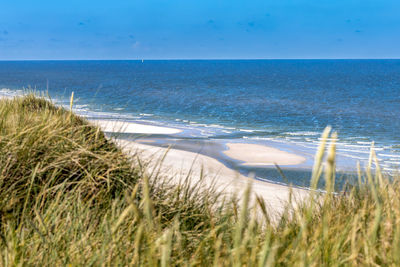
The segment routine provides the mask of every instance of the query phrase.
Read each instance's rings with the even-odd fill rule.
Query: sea
[[[368,160],[372,143],[377,154],[382,168],[388,171],[398,170],[400,163],[400,60],[128,60],[124,61],[101,60],[97,61],[0,61],[0,95],[7,96],[19,95],[29,91],[44,92],[55,104],[69,106],[70,93],[74,92],[74,109],[78,114],[93,119],[117,119],[125,121],[178,128],[184,131],[177,136],[168,137],[179,148],[193,150],[196,143],[208,144],[212,142],[223,146],[224,142],[245,142],[273,146],[283,150],[307,155],[310,159],[302,167],[309,170],[312,165],[312,158],[320,142],[321,133],[328,124],[339,136],[337,145],[338,168],[343,170],[354,169],[358,161],[363,167]],[[286,168],[289,175],[283,178],[274,168],[260,167],[247,169],[243,166],[242,172],[255,172],[258,179],[266,179],[279,183],[290,183],[300,186],[307,186],[309,172],[298,178],[298,173],[290,174],[296,167]],[[234,162],[220,155],[212,155],[212,149],[204,149],[205,153],[219,159],[230,168]],[[124,138],[136,138],[125,134]]]

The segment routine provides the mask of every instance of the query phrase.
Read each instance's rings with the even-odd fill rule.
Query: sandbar
[[[302,163],[306,161],[306,158],[296,154],[284,151],[271,147],[260,145],[255,144],[239,143],[227,143],[228,150],[222,152],[229,157],[238,160],[245,162],[241,165],[249,166],[268,165],[273,165],[275,164],[284,166],[285,165],[297,165]]]
[[[164,135],[172,134],[176,134],[182,132],[182,130],[174,128],[164,127],[137,123],[129,122],[114,120],[90,120],[90,122],[100,127],[103,131],[108,132],[121,133],[144,134],[166,134]]]

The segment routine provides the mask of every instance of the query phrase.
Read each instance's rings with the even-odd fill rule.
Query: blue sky
[[[251,0],[204,0],[200,1],[188,0],[116,0],[112,1],[96,0],[51,0],[0,0],[0,60],[27,59],[212,59],[307,58],[400,58],[400,0],[267,0],[259,1]]]

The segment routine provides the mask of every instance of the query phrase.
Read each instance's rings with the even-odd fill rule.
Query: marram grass
[[[109,266],[122,265],[169,266],[174,265],[193,266],[365,266],[381,265],[400,266],[400,186],[397,177],[387,177],[378,167],[375,153],[371,150],[370,165],[364,170],[359,169],[358,186],[348,186],[335,193],[335,146],[336,134],[330,134],[330,128],[324,132],[322,144],[317,154],[311,185],[315,188],[320,179],[325,179],[325,193],[311,190],[308,198],[299,203],[288,202],[280,220],[271,220],[265,203],[258,197],[254,204],[250,200],[251,186],[246,192],[239,205],[235,199],[224,199],[211,188],[198,187],[192,188],[186,179],[177,185],[169,183],[162,173],[150,175],[140,160],[133,161],[103,135],[100,130],[69,111],[56,107],[48,101],[33,95],[18,98],[0,100],[0,265],[39,265],[56,266],[60,265]]]

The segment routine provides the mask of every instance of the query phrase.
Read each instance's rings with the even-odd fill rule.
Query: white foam
[[[287,132],[283,134],[294,136],[307,136],[311,135],[314,136],[322,134],[319,132],[305,131],[303,131],[298,132]]]
[[[347,157],[360,160],[368,160],[367,158],[363,157],[356,156],[351,154],[346,154],[342,153],[341,155]]]
[[[364,154],[368,154],[370,153],[369,151],[361,150],[356,150],[346,149],[338,148],[337,151],[340,152],[351,152]]]
[[[73,111],[77,113],[79,115],[84,117],[103,118],[123,119],[130,120],[139,119],[142,117],[131,115],[133,114],[125,114],[113,112],[93,111],[91,111],[86,109],[82,109],[76,108],[74,105],[73,110]],[[64,108],[69,109],[69,106],[65,105],[62,105]]]
[[[18,96],[22,96],[24,92],[22,91],[24,90],[12,90],[8,88],[3,88],[1,89],[0,90],[0,97],[11,98]]]
[[[387,157],[400,158],[400,155],[392,154],[386,154],[380,153],[379,156]]]
[[[363,141],[357,141],[358,144],[363,144],[370,145],[374,142],[368,141],[369,142]]]

